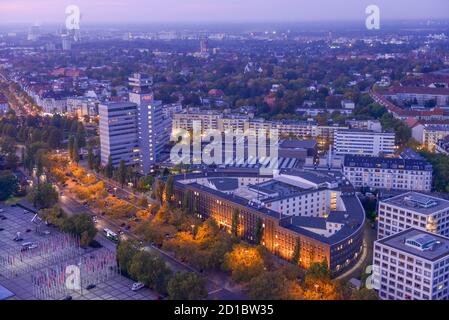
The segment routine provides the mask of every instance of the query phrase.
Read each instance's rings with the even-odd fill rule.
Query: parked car
[[[133,284],[131,288],[132,291],[137,291],[143,288],[144,286],[144,284],[140,282],[137,282]]]
[[[86,290],[90,290],[95,288],[97,286],[95,284],[91,284],[87,286],[86,289]]]

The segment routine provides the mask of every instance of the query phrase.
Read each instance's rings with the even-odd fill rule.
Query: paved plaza
[[[50,239],[64,239],[64,235],[54,228],[45,226],[38,227],[32,221],[34,214],[30,212],[24,214],[24,209],[19,207],[12,207],[0,204],[0,208],[4,212],[0,212],[0,259],[7,257],[15,252],[20,252],[23,243],[30,242],[41,244],[48,243]],[[14,297],[11,299],[28,300],[37,300],[38,298],[33,292],[33,282],[32,275],[41,272],[46,272],[49,268],[62,263],[69,264],[75,264],[82,259],[86,260],[108,249],[94,249],[90,248],[86,249],[80,249],[76,248],[61,255],[57,256],[50,254],[34,257],[28,260],[24,268],[17,268],[12,272],[0,266],[0,285],[13,293]],[[95,288],[88,290],[84,288],[79,292],[71,291],[69,295],[75,300],[152,300],[157,298],[157,294],[146,288],[133,292],[131,288],[133,281],[116,273],[109,273],[106,280],[97,282]],[[19,231],[23,240],[19,242],[13,240],[17,235]],[[59,296],[56,298],[63,298]]]

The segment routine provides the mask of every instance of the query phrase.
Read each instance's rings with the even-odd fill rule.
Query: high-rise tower
[[[138,125],[139,147],[140,151],[140,164],[142,173],[148,173],[152,165],[159,161],[163,149],[169,141],[170,127],[170,121],[163,116],[162,107],[162,102],[154,99],[152,88],[153,81],[151,75],[136,73],[129,78],[129,85],[131,88],[129,95],[129,101],[137,105],[138,115],[137,123]]]

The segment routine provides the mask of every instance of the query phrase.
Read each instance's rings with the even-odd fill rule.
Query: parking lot
[[[11,207],[0,204],[0,222],[0,257],[5,257],[10,252],[16,252],[21,250],[23,244],[27,242],[36,243],[42,243],[51,237],[61,236],[61,234],[58,230],[44,226],[37,229],[35,224],[31,221],[34,215],[32,212],[24,213],[24,209],[17,207]],[[71,292],[70,295],[74,300],[149,300],[157,298],[157,294],[146,288],[140,290],[135,292],[131,290],[133,281],[118,274],[115,274],[107,280],[98,284],[90,290],[83,288],[81,292]],[[4,287],[15,294],[14,299],[25,300],[33,300],[37,299],[33,294],[32,274],[40,270],[44,270],[53,265],[44,257],[36,257],[29,262],[26,269],[18,270],[16,274],[10,274],[0,270],[0,285]],[[67,262],[75,264],[81,256],[91,255],[97,251],[106,249],[82,249],[74,256],[68,256]],[[18,235],[18,231],[23,240],[19,241],[12,240]]]

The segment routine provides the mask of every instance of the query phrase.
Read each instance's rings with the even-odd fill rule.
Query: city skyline
[[[345,0],[336,1],[324,0],[313,1],[283,0],[278,1],[268,0],[261,1],[249,0],[244,3],[234,0],[224,3],[213,0],[193,0],[189,1],[171,0],[166,1],[152,0],[148,1],[138,0],[88,1],[84,0],[72,1],[65,1],[46,0],[40,1],[20,0],[12,2],[0,0],[0,24],[34,23],[43,24],[63,24],[66,18],[65,9],[68,5],[77,5],[81,12],[81,23],[87,24],[124,23],[169,23],[194,22],[198,23],[213,22],[305,22],[328,21],[363,21],[366,17],[365,10],[368,5],[377,5],[380,9],[381,19],[386,20],[406,20],[449,19],[449,3],[444,0],[432,0],[424,2],[417,0],[392,2],[384,0],[371,1]]]

